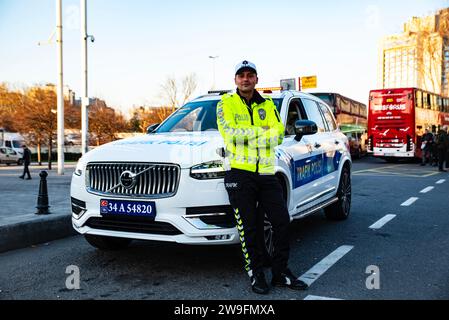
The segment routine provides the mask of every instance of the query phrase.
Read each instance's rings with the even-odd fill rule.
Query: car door
[[[326,172],[327,160],[327,154],[332,148],[330,145],[328,130],[329,130],[320,108],[317,102],[308,98],[301,98],[308,119],[316,123],[318,130],[316,134],[307,136],[306,138],[308,142],[312,147],[313,153],[312,151],[313,156],[310,160],[310,163],[313,168],[313,171],[311,177],[314,183],[314,197],[311,199],[315,205],[320,202],[329,195],[331,195],[332,191],[327,182]]]
[[[306,200],[312,198],[316,191],[314,188],[313,181],[310,176],[309,164],[314,152],[311,144],[305,135],[300,141],[295,141],[295,134],[294,125],[297,120],[307,119],[303,106],[299,98],[292,97],[288,102],[288,109],[285,124],[286,131],[282,146],[277,148],[280,155],[280,159],[284,162],[288,163],[291,179],[291,186],[289,207],[289,211],[291,215],[303,209],[304,204]]]
[[[343,140],[339,139],[339,135],[337,131],[337,125],[329,107],[322,103],[318,102],[319,107],[325,121],[326,131],[323,135],[323,143],[322,147],[324,152],[323,157],[323,172],[322,183],[324,195],[323,198],[328,198],[332,196],[337,187],[339,178],[339,164],[344,144]]]
[[[7,157],[6,148],[2,148],[4,147],[0,148],[0,162],[6,162]]]

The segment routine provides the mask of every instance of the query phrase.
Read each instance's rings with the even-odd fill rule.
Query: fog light
[[[207,236],[206,238],[209,240],[229,240],[231,237],[231,235],[217,235],[215,236]]]

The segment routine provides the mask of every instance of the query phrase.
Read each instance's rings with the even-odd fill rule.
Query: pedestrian
[[[23,163],[24,167],[23,174],[18,178],[24,179],[26,173],[27,175],[27,176],[26,180],[30,180],[32,179],[30,174],[29,167],[29,166],[31,162],[31,152],[26,145],[22,145],[23,151]]]
[[[447,132],[447,126],[443,126],[439,131],[437,136],[437,140],[438,160],[438,165],[439,171],[444,172],[448,171],[443,168],[443,166],[444,161],[445,161],[447,149],[448,149],[449,143]]]
[[[432,152],[433,136],[430,132],[428,128],[426,128],[424,133],[422,137],[421,143],[422,159],[421,166],[425,166],[425,165],[428,159],[430,163],[432,159]]]
[[[263,224],[257,222],[262,219],[256,215],[266,214],[273,228],[274,252],[272,262],[272,285],[287,287],[297,290],[307,289],[307,284],[297,278],[288,267],[289,251],[289,235],[288,230],[290,218],[283,196],[282,186],[274,174],[275,155],[274,148],[282,142],[285,130],[278,111],[270,97],[262,97],[255,89],[258,79],[256,65],[246,60],[236,65],[234,81],[237,87],[236,94],[225,94],[217,106],[217,122],[219,130],[225,141],[225,154],[230,166],[225,174],[225,187],[228,193],[230,203],[234,210],[245,262],[245,268],[250,278],[252,290],[256,293],[265,294],[270,290],[263,269],[263,257],[257,239],[257,235],[262,233]]]

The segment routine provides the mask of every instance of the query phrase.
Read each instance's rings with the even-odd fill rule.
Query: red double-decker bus
[[[388,161],[394,161],[400,158],[406,158],[421,157],[420,141],[425,129],[428,128],[435,133],[444,125],[449,125],[449,98],[439,96],[439,95],[415,88],[399,88],[395,89],[383,89],[370,91],[368,113],[368,151],[375,156],[384,158]]]

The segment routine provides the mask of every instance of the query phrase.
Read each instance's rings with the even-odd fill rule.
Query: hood
[[[171,163],[180,165],[183,168],[188,168],[193,165],[215,160],[223,160],[218,154],[216,149],[224,147],[224,143],[222,138],[218,131],[210,131],[206,132],[183,132],[157,133],[115,141],[101,146],[87,153],[83,158],[83,162],[140,162]]]

